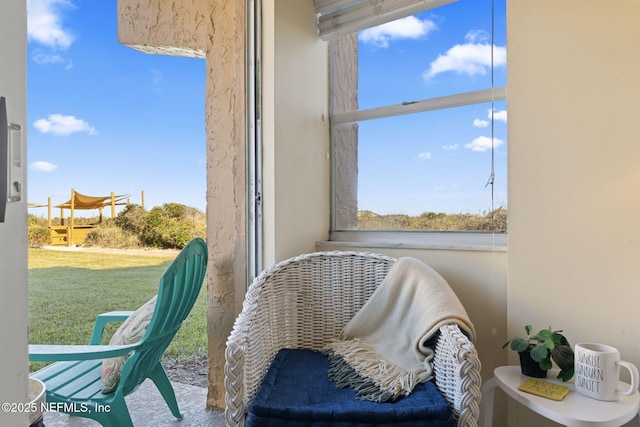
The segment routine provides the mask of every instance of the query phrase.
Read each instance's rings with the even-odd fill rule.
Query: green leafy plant
[[[517,337],[510,340],[505,343],[502,348],[506,348],[509,344],[511,349],[520,352],[530,351],[531,358],[538,363],[541,369],[547,371],[553,367],[552,359],[560,369],[557,378],[563,381],[567,381],[573,377],[574,373],[574,353],[571,346],[561,330],[554,331],[550,328],[540,330],[536,335],[531,335],[532,325],[526,325],[525,330],[527,337],[525,338]]]
[[[144,228],[142,230],[140,236],[141,241],[147,246],[167,248],[182,248],[192,239],[199,236],[204,238],[206,234],[206,219],[205,214],[191,207],[176,203],[166,203],[161,206],[157,206],[151,209],[146,216]]]

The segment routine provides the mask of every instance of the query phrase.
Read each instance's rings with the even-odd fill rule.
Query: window
[[[506,82],[506,13],[504,0],[460,0],[439,7],[354,33],[339,36],[331,41],[331,132],[333,151],[333,230],[506,230],[507,187]]]

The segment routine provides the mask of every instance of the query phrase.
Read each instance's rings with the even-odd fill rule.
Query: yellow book
[[[528,379],[519,386],[519,390],[550,399],[555,400],[562,400],[570,391],[569,387],[534,378]]]

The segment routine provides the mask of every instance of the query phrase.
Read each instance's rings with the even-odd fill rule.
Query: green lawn
[[[160,256],[70,251],[60,251],[41,249],[29,249],[29,313],[30,333],[29,342],[33,344],[87,344],[90,337],[95,316],[100,313],[115,310],[134,310],[156,294],[159,278],[174,256]],[[194,355],[206,355],[206,284],[204,284],[194,308],[165,354],[174,358],[187,358]],[[106,343],[117,326],[117,323],[107,331]],[[34,363],[32,369],[42,366]]]

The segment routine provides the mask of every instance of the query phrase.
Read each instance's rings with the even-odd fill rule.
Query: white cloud
[[[418,157],[423,160],[427,160],[431,158],[433,153],[429,152],[418,153]]]
[[[63,9],[74,7],[70,0],[27,0],[28,18],[28,35],[29,39],[53,49],[68,49],[74,41],[74,37],[70,30],[63,27]]]
[[[32,163],[29,168],[31,171],[40,172],[52,172],[59,168],[54,164],[44,161],[37,161],[33,163]]]
[[[423,77],[429,79],[441,73],[450,72],[472,76],[479,75],[486,75],[491,66],[491,57],[492,45],[486,42],[484,32],[480,31],[471,31],[466,36],[467,43],[455,45],[445,53],[438,56],[435,60],[431,62],[429,69],[424,72]],[[506,48],[503,46],[497,46],[493,45],[493,61],[494,67],[506,66]]]
[[[482,42],[486,42],[490,40],[490,36],[486,31],[482,30],[470,30],[465,36],[465,40],[469,42],[470,43]]]
[[[54,54],[47,54],[38,50],[34,52],[33,58],[34,62],[43,65],[59,63],[63,63],[65,60],[60,55]]]
[[[497,111],[494,108],[493,112],[493,116],[494,120],[507,122],[507,110],[503,110]],[[488,118],[491,118],[492,114],[491,115],[492,111],[490,108],[488,111]]]
[[[446,145],[442,147],[443,150],[448,151],[457,150],[459,148],[459,144],[453,144],[449,145]]]
[[[473,121],[473,125],[474,127],[483,128],[487,127],[489,125],[489,121],[486,120],[476,119]]]
[[[481,136],[476,138],[470,143],[464,146],[472,151],[479,152],[484,152],[490,150],[492,147],[492,142],[490,137]],[[493,138],[493,145],[495,149],[500,146],[505,142],[497,138]]]
[[[73,64],[71,60],[67,60],[58,54],[51,54],[45,53],[39,50],[35,50],[33,57],[32,56],[33,61],[40,65],[57,64],[65,64],[65,69],[69,69],[73,68]]]
[[[62,136],[66,136],[80,132],[86,133],[89,135],[93,135],[98,134],[96,130],[86,122],[73,116],[67,116],[59,114],[52,114],[46,119],[40,119],[34,122],[34,127],[42,133]]]
[[[492,119],[492,110],[493,112],[493,121],[500,121],[507,122],[507,111],[505,110],[496,111],[495,109],[487,109],[487,115],[488,119]],[[485,128],[490,124],[490,120],[474,119],[473,126],[480,128]]]
[[[361,41],[382,48],[388,48],[390,40],[405,39],[417,39],[425,36],[437,28],[435,22],[427,19],[420,20],[414,16],[407,17],[364,30],[360,33],[359,37]]]

